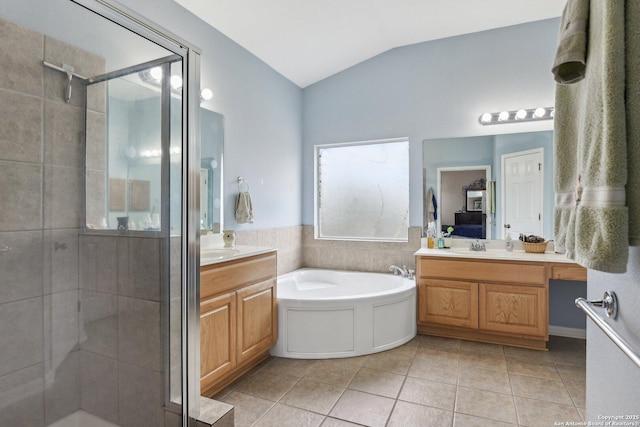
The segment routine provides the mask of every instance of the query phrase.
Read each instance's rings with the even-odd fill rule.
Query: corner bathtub
[[[388,274],[314,269],[300,269],[277,277],[278,322],[279,326],[277,343],[271,350],[271,355],[280,357],[312,359],[349,357],[369,354],[397,347],[412,339],[416,334],[416,288],[414,280]]]

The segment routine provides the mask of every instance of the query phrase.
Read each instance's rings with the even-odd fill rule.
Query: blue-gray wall
[[[552,19],[444,39],[393,49],[303,89],[303,103],[302,224],[313,224],[313,145],[320,144],[405,136],[409,137],[411,158],[410,223],[414,226],[422,226],[422,140],[429,139],[526,132],[553,129],[551,121],[490,126],[478,125],[477,118],[481,113],[554,105],[555,86],[550,69],[556,46],[559,19]]]

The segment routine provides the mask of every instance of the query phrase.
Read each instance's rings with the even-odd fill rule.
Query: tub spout
[[[399,267],[395,265],[391,265],[388,270],[392,272],[393,272],[394,275],[400,275],[403,277],[409,277],[409,271],[406,266],[400,267]]]

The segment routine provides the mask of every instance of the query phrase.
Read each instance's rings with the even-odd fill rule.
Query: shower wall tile
[[[118,264],[117,249],[119,240],[115,237],[95,236],[87,236],[85,235],[80,237],[80,289],[94,290],[105,293],[115,294],[117,290]]]
[[[32,96],[0,90],[0,130],[0,158],[7,160],[12,160],[30,162],[40,162],[42,158],[42,100]]]
[[[83,193],[83,178],[81,169],[45,165],[44,172],[45,176],[44,191],[44,228],[48,229],[53,228],[78,228],[81,226]]]
[[[101,82],[90,85],[86,87],[87,105],[87,111],[99,112],[106,113],[106,104],[107,82]]]
[[[0,425],[5,426],[45,426],[44,405],[44,387],[43,364],[40,363],[18,371],[0,377]]]
[[[104,171],[86,170],[86,220],[88,228],[100,228],[102,223],[107,217],[105,191],[106,193],[106,175]]]
[[[63,356],[77,349],[78,347],[78,328],[79,324],[78,305],[78,290],[74,290],[44,296],[44,319],[45,337],[44,341],[45,345],[45,360],[49,360],[56,357]]]
[[[34,297],[42,295],[43,272],[42,263],[42,231],[29,231],[27,232],[10,232],[0,233],[0,248],[7,244],[11,251],[0,253],[0,261],[3,267],[0,276],[0,304],[7,302]]]
[[[49,101],[45,101],[44,110],[45,114],[44,127],[44,152],[46,164],[72,167],[79,168],[83,166],[84,149],[83,145],[84,135],[84,112],[82,108],[77,107],[57,102]]]
[[[61,357],[55,358],[49,361],[45,362],[45,419],[47,425],[67,416],[80,409],[80,351],[74,351]]]
[[[0,341],[3,349],[0,353],[0,375],[4,375],[27,367],[43,361],[43,297],[38,297],[0,305]]]
[[[106,168],[106,115],[103,113],[98,113],[91,111],[87,111],[86,126],[87,124],[86,151],[86,165],[87,169],[100,170],[104,171]]]
[[[134,396],[121,393],[119,395],[119,425],[123,427],[138,427],[142,425],[149,426],[164,426],[164,407],[156,405],[140,400],[138,395]]]
[[[120,240],[118,248],[118,291],[119,295],[141,298],[157,301],[161,300],[160,284],[161,280],[161,239],[147,238],[129,238]]]
[[[42,228],[42,206],[41,202],[42,194],[42,169],[41,165],[14,162],[0,161],[0,206],[0,231],[34,230]]]
[[[276,232],[276,229],[264,229],[258,231],[258,246],[277,248]]]
[[[81,347],[84,350],[110,357],[117,358],[118,349],[117,345],[118,339],[117,332],[118,334],[117,298],[115,295],[85,290],[80,290],[81,305],[80,320],[80,329],[79,336]]]
[[[157,371],[162,371],[162,365],[161,318],[161,304],[157,302],[125,297],[118,297],[118,357],[120,361],[129,363],[139,367]]]
[[[45,35],[44,40],[44,59],[48,62],[58,66],[65,64],[74,67],[74,72],[86,77],[90,77],[104,73],[105,67],[105,60],[99,56],[53,38]],[[68,79],[65,73],[47,68],[44,71],[44,94],[45,98],[59,102],[64,102]],[[72,94],[70,105],[80,106],[84,107],[84,90],[85,86],[79,79],[72,79]]]
[[[137,402],[146,402],[158,406],[162,406],[164,402],[163,392],[164,388],[164,375],[160,372],[149,370],[125,363],[119,362],[119,382],[118,391],[120,395],[126,395],[133,400]]]
[[[54,293],[78,289],[79,281],[79,264],[78,260],[79,254],[78,247],[79,231],[75,229],[62,229],[58,230],[46,230],[44,233],[44,294]]]
[[[43,67],[42,63],[44,44],[44,38],[42,34],[0,18],[0,52],[2,52],[2,60],[0,60],[0,87],[33,95],[42,96],[42,85]]]
[[[85,351],[80,351],[80,408],[88,412],[113,423],[118,423],[118,396],[117,392],[118,382],[118,364],[117,360]]]
[[[258,246],[258,235],[259,231],[253,230],[249,231],[240,231],[236,232],[236,245]]]

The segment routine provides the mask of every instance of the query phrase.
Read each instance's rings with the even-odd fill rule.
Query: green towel
[[[552,70],[555,80],[559,83],[573,83],[581,80],[585,77],[587,44],[587,28],[589,16],[589,0],[571,0],[566,3],[562,16],[558,46]]]
[[[640,21],[640,7],[637,0],[597,0],[590,3],[587,43],[588,47],[583,80],[572,84],[559,84],[556,89],[556,101],[554,142],[556,207],[554,224],[557,247],[565,250],[567,256],[587,268],[614,273],[626,272],[629,244],[636,245],[640,243],[640,173],[637,166],[640,159],[640,44],[640,32],[637,28]]]

